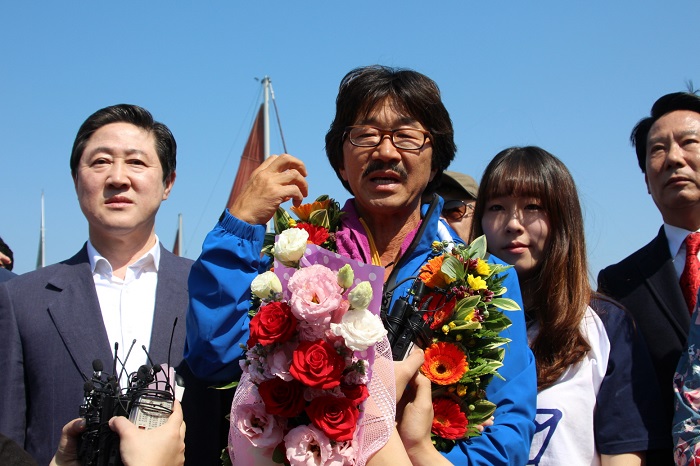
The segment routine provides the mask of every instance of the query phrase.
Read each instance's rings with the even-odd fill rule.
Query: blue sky
[[[685,89],[688,79],[700,86],[700,61],[698,57],[698,0],[663,2],[620,0],[612,2],[511,1],[489,2],[455,1],[339,2],[314,0],[302,2],[161,2],[1,2],[0,9],[0,193],[2,200],[0,234],[15,252],[17,273],[34,269],[39,241],[40,195],[45,191],[47,264],[73,256],[87,238],[87,226],[76,199],[68,162],[74,134],[87,116],[99,108],[116,103],[141,104],[172,129],[178,143],[177,179],[171,196],[159,210],[156,230],[166,247],[173,245],[179,212],[183,214],[186,257],[197,258],[203,240],[224,207],[259,99],[260,86],[255,77],[271,76],[289,152],[304,160],[309,168],[310,198],[326,193],[342,201],[348,196],[326,162],[323,138],[332,118],[338,81],[353,67],[375,63],[417,69],[437,81],[455,126],[458,154],[450,169],[471,173],[478,179],[491,157],[511,145],[539,145],[563,159],[575,177],[584,208],[591,273],[619,260],[651,240],[662,221],[651,200],[628,139],[631,128],[662,94]],[[272,152],[282,151],[279,137],[273,134]]]

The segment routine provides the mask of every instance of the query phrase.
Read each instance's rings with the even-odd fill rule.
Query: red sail
[[[243,152],[236,177],[227,202],[226,207],[230,208],[236,198],[241,192],[246,181],[251,177],[252,173],[264,160],[264,134],[263,105],[261,104],[260,108],[255,120],[250,134]]]

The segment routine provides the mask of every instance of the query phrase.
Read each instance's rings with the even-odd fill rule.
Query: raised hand
[[[254,225],[262,225],[268,222],[281,204],[291,200],[296,207],[301,204],[304,197],[308,196],[307,172],[304,163],[300,160],[288,154],[272,155],[257,168],[246,183],[241,194],[227,208],[232,215],[241,220]]]

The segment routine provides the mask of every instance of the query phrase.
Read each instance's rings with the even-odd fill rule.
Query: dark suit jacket
[[[670,435],[673,416],[673,376],[681,354],[684,349],[690,324],[690,318],[669,251],[667,238],[662,226],[657,236],[648,244],[618,263],[607,267],[600,272],[598,278],[599,291],[615,299],[624,305],[635,318],[638,328],[645,337],[654,366],[658,383],[661,390],[662,400],[669,439],[668,444],[671,449],[672,443]]]
[[[41,464],[48,464],[58,443],[63,425],[78,416],[78,410],[83,398],[84,377],[91,377],[93,360],[102,359],[106,372],[111,373],[112,353],[102,318],[85,245],[74,257],[63,262],[19,276],[0,285],[0,413],[0,431],[20,444]],[[225,409],[220,405],[218,393],[196,380],[184,363],[182,357],[185,338],[185,315],[188,305],[187,280],[192,261],[178,257],[164,249],[161,244],[161,251],[153,326],[149,348],[151,358],[157,364],[166,363],[174,320],[178,319],[171,351],[171,363],[184,378],[186,389],[182,405],[187,425],[186,448],[189,457],[200,456],[193,464],[215,464],[221,449],[221,423],[216,420],[223,417]],[[123,358],[125,348],[119,351]]]
[[[7,269],[1,268],[0,269],[0,282],[3,282],[13,278],[17,275]]]

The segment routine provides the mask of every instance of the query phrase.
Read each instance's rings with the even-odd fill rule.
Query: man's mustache
[[[368,176],[371,173],[377,171],[392,171],[399,175],[402,181],[404,181],[407,179],[408,175],[407,171],[397,162],[387,163],[379,160],[371,161],[364,171],[362,175],[364,177]]]

